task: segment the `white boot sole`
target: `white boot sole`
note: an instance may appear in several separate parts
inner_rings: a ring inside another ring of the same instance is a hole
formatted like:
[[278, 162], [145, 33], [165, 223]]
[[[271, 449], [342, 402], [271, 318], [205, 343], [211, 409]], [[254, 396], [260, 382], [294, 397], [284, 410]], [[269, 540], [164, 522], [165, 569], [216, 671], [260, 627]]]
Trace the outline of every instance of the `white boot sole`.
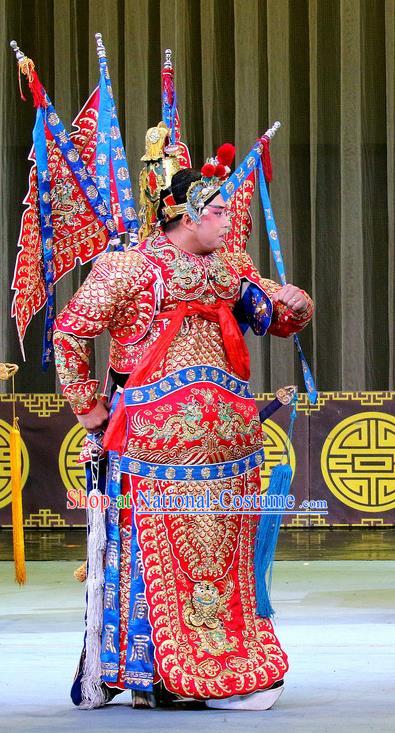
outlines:
[[284, 686], [257, 692], [248, 695], [240, 696], [232, 696], [228, 698], [206, 700], [206, 706], [211, 709], [232, 710], [268, 710], [274, 705], [284, 690]]

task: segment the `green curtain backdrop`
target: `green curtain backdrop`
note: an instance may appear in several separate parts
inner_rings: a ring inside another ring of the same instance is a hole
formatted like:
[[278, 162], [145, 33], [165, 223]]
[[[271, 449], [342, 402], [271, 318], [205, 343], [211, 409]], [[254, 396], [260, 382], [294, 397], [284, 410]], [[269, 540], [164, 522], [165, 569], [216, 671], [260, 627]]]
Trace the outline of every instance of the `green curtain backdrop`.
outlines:
[[[240, 160], [259, 134], [278, 118], [283, 125], [271, 147], [275, 173], [271, 194], [290, 281], [308, 290], [316, 301], [316, 317], [301, 338], [321, 390], [394, 390], [394, 118], [395, 0], [0, 0], [1, 143], [2, 147], [0, 186], [2, 249], [1, 288], [1, 359], [21, 363], [17, 391], [47, 392], [57, 388], [53, 369], [43, 376], [40, 369], [42, 313], [30, 326], [26, 340], [27, 363], [22, 366], [14, 324], [10, 318], [10, 286], [29, 167], [28, 158], [34, 114], [31, 104], [19, 100], [16, 63], [8, 44], [13, 38], [35, 62], [41, 77], [67, 127], [98, 80], [94, 33], [103, 33], [136, 196], [139, 160], [143, 152], [145, 130], [160, 120], [160, 71], [164, 48], [172, 48], [184, 138], [197, 166], [224, 141], [235, 141]], [[253, 370], [253, 386], [258, 392], [302, 380], [292, 341], [249, 339]], [[274, 276], [257, 200], [254, 204], [255, 227], [249, 250], [263, 273]], [[58, 306], [69, 298], [87, 272], [87, 266], [65, 278], [58, 286]], [[101, 376], [105, 369], [106, 338], [95, 344], [96, 370]]]

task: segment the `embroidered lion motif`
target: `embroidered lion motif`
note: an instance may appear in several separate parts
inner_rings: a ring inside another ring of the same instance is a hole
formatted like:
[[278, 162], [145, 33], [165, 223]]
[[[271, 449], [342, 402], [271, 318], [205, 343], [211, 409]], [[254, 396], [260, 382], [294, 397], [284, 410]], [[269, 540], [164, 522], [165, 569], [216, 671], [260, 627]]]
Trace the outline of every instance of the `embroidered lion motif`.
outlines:
[[228, 583], [225, 591], [221, 596], [217, 587], [211, 581], [200, 581], [195, 583], [190, 602], [187, 601], [184, 611], [184, 617], [187, 624], [195, 628], [205, 626], [210, 629], [217, 629], [221, 623], [218, 614], [225, 610], [226, 603], [233, 591], [233, 582]]

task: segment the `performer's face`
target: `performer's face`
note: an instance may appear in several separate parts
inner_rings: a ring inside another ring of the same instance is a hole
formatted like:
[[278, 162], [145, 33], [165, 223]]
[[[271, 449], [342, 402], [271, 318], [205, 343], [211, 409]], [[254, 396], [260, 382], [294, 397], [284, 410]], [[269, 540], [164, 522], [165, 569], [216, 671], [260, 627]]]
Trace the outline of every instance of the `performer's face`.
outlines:
[[195, 232], [197, 243], [201, 253], [208, 253], [219, 249], [222, 245], [223, 239], [230, 227], [230, 212], [221, 195], [218, 195], [206, 205], [199, 224], [196, 224]]
[[198, 223], [193, 221], [186, 213], [177, 227], [166, 234], [171, 241], [182, 249], [198, 254], [208, 254], [221, 248], [225, 234], [230, 230], [230, 212], [222, 197], [218, 194], [206, 205]]

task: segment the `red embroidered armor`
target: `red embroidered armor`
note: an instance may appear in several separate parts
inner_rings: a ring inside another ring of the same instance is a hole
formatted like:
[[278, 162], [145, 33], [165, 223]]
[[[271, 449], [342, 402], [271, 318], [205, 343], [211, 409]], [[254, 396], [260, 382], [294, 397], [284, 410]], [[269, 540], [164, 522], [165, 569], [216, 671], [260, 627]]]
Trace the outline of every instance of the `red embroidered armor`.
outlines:
[[[242, 371], [248, 371], [248, 356], [241, 333], [232, 313], [245, 285], [253, 284], [270, 299], [281, 286], [260, 276], [246, 252], [227, 249], [202, 256], [181, 251], [160, 231], [131, 251], [101, 256], [78, 293], [58, 317], [54, 338], [58, 370], [64, 391], [76, 413], [83, 414], [94, 407], [98, 383], [89, 377], [89, 340], [107, 327], [111, 334], [110, 365], [117, 373], [132, 374], [124, 393], [129, 401], [119, 415], [129, 414], [125, 428], [114, 413], [109, 426], [120, 424], [125, 446], [121, 466], [123, 476], [122, 493], [132, 492], [135, 506], [138, 492], [150, 492], [158, 498], [168, 491], [197, 497], [208, 488], [215, 499], [223, 492], [245, 496], [260, 492], [260, 464], [263, 459], [261, 428], [254, 400]], [[288, 661], [276, 638], [271, 622], [256, 615], [253, 564], [253, 548], [257, 517], [241, 515], [230, 508], [222, 513], [172, 516], [135, 514], [158, 675], [170, 691], [193, 698], [225, 697], [265, 689], [284, 677]], [[127, 668], [128, 622], [130, 611], [130, 564], [126, 540], [121, 540], [121, 573], [119, 599], [120, 654], [114, 673], [105, 661], [101, 670], [108, 684], [123, 688], [131, 685]], [[301, 330], [311, 317], [312, 305], [310, 298], [305, 312], [297, 314], [275, 301], [268, 332], [283, 336]], [[131, 527], [131, 509], [123, 509], [120, 518], [121, 527]], [[266, 297], [258, 307], [267, 308]]]
[[[182, 251], [170, 242], [165, 234], [157, 233], [132, 250], [102, 255], [81, 287], [57, 318], [54, 337], [57, 370], [64, 394], [69, 400], [75, 414], [85, 414], [95, 406], [99, 383], [90, 377], [89, 366], [90, 340], [108, 328], [111, 335], [109, 365], [118, 373], [129, 374], [139, 362], [143, 355], [169, 324], [165, 312], [176, 309], [179, 301], [199, 301], [208, 305], [220, 297], [234, 307], [239, 298], [242, 279], [259, 286], [271, 298], [281, 286], [274, 281], [261, 277], [248, 254], [241, 250], [231, 252], [226, 249], [207, 255], [196, 255]], [[189, 334], [188, 343], [193, 342], [208, 363], [227, 368], [220, 328], [218, 324], [206, 320], [197, 315], [192, 315], [172, 344], [166, 357], [168, 365], [174, 369], [196, 362], [197, 352], [190, 356], [185, 337], [186, 328]], [[281, 303], [273, 303], [273, 313], [269, 333], [284, 337], [301, 330], [310, 320], [313, 310], [312, 302], [307, 295], [308, 305], [304, 312], [296, 314]]]

